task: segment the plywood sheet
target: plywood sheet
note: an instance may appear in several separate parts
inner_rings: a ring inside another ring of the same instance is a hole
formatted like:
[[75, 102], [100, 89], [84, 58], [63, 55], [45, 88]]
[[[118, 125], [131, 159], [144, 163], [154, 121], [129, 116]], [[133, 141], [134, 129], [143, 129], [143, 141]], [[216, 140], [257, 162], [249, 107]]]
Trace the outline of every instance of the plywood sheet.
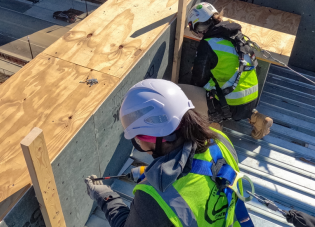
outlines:
[[[34, 126], [42, 128], [46, 136], [48, 152], [51, 160], [64, 148], [112, 91], [150, 48], [153, 43], [159, 38], [161, 34], [175, 18], [177, 10], [177, 0], [157, 0], [141, 1], [109, 0], [51, 46], [29, 63], [2, 86], [0, 92], [0, 148], [0, 202], [14, 193], [30, 182], [29, 176], [23, 156], [18, 144], [21, 140]], [[90, 87], [78, 81], [84, 81], [87, 77], [99, 79], [100, 84]], [[150, 78], [154, 73], [150, 69], [147, 73]]]
[[[24, 67], [6, 82], [5, 86], [2, 86], [0, 92], [0, 148], [0, 202], [23, 187], [30, 182], [29, 176], [24, 158], [19, 143], [30, 131], [34, 127], [40, 127], [45, 133], [49, 155], [51, 160], [57, 155], [100, 104], [110, 93], [119, 81], [118, 78], [76, 65], [75, 64], [51, 57], [44, 54], [41, 54]], [[83, 81], [88, 77], [98, 78], [99, 84], [90, 87], [79, 81]]]
[[126, 72], [142, 55], [161, 32], [175, 17], [177, 10], [177, 0], [150, 0], [146, 1], [138, 0], [129, 1], [121, 0], [109, 0], [96, 10], [81, 23], [77, 25], [52, 45], [44, 51], [47, 54], [72, 62], [76, 64], [103, 72], [118, 77], [122, 77]]
[[[302, 16], [266, 7], [264, 7], [241, 1], [227, 0], [208, 0], [209, 3], [213, 4], [218, 11], [224, 10], [224, 21], [229, 20], [238, 23], [242, 26], [242, 32], [256, 42], [263, 48], [273, 53], [275, 57], [287, 64], [292, 51], [295, 40], [301, 17]], [[191, 35], [187, 27], [185, 31], [185, 36], [196, 39], [196, 38]], [[274, 63], [271, 59], [265, 60], [261, 54], [257, 53], [259, 59]]]

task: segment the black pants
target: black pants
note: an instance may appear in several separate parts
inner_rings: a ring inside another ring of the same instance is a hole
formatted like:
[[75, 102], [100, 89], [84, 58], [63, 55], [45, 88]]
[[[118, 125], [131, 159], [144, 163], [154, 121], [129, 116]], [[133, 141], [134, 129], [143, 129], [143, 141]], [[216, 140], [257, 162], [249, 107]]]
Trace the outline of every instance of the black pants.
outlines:
[[[250, 118], [252, 114], [253, 109], [255, 109], [256, 108], [258, 99], [256, 99], [246, 104], [235, 106], [230, 106], [230, 110], [232, 114], [232, 119], [236, 121], [238, 121], [244, 119]], [[213, 101], [213, 103], [215, 107], [215, 113], [209, 113], [210, 121], [216, 122], [220, 122], [220, 117], [222, 121], [223, 115], [221, 108], [220, 102], [214, 98]]]

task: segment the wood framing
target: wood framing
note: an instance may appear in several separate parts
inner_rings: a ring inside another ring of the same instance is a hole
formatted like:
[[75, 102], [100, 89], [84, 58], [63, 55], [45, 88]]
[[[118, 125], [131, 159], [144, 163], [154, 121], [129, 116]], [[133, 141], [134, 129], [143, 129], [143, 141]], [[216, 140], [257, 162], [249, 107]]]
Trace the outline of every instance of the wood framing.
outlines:
[[[219, 11], [223, 10], [224, 16], [224, 21], [228, 20], [234, 22], [239, 23], [242, 27], [242, 32], [249, 37], [264, 49], [272, 53], [274, 57], [287, 64], [291, 55], [296, 36], [300, 22], [302, 16], [295, 14], [286, 12], [266, 7], [264, 7], [241, 1], [227, 0], [208, 0], [209, 3], [213, 4], [215, 8]], [[271, 59], [265, 59], [260, 52], [255, 51], [257, 58], [261, 60], [276, 64], [279, 64]], [[185, 33], [185, 37], [190, 39], [199, 40], [199, 39], [193, 36], [186, 26]]]
[[[50, 161], [55, 157], [89, 118], [95, 110], [128, 73], [144, 54], [148, 51], [150, 47], [175, 18], [177, 10], [177, 0], [157, 0], [143, 1], [137, 0], [132, 2], [123, 0], [109, 0], [91, 14], [29, 63], [13, 76], [7, 80], [0, 90], [0, 129], [0, 154], [1, 158], [0, 179], [0, 202], [30, 183], [30, 178], [26, 170], [26, 165], [19, 146], [21, 139], [35, 126], [47, 132], [46, 138]], [[79, 81], [84, 81], [88, 78], [98, 78], [99, 84], [90, 87]]]
[[183, 38], [185, 26], [186, 16], [186, 8], [187, 4], [186, 0], [179, 0], [178, 2], [178, 6], [177, 21], [175, 38], [174, 55], [173, 61], [172, 78], [171, 77], [172, 82], [177, 83], [178, 83], [179, 74], [180, 68], [181, 57], [182, 49]]
[[[104, 171], [114, 151], [127, 143], [121, 136], [123, 130], [119, 121], [119, 107], [126, 91], [137, 82], [145, 78], [162, 78], [166, 72], [170, 77], [172, 55], [174, 46], [175, 19], [178, 7], [178, 0], [151, 0], [145, 1], [109, 0], [102, 5], [14, 75], [1, 85], [0, 94], [0, 203], [18, 192], [31, 182], [19, 143], [34, 127], [39, 127], [44, 131], [47, 144], [47, 149], [50, 161], [55, 159], [59, 162], [53, 165], [53, 169], [62, 175], [63, 171], [62, 165], [67, 166], [72, 165], [74, 153], [79, 158], [79, 149], [81, 157], [71, 167], [71, 171], [77, 171], [75, 176], [77, 181], [84, 179], [86, 172], [93, 173]], [[67, 210], [64, 214], [67, 223], [74, 223], [78, 226], [82, 226], [87, 214], [89, 209], [72, 211], [76, 204], [87, 201], [83, 199], [77, 200], [64, 192], [61, 202], [62, 208]], [[277, 26], [256, 30], [258, 35], [263, 37], [265, 31], [269, 32], [269, 40], [275, 38]], [[283, 38], [283, 44], [293, 41], [295, 29], [287, 37], [285, 31], [280, 32]], [[57, 186], [63, 189], [70, 188], [59, 178], [55, 179]], [[83, 81], [93, 78], [97, 79], [99, 83], [90, 87]], [[87, 155], [93, 172], [80, 162], [83, 158], [88, 159]], [[264, 24], [254, 24], [260, 18], [251, 20], [254, 25], [245, 25], [264, 28]], [[76, 187], [71, 192], [77, 190], [75, 194], [84, 193], [84, 189]], [[297, 18], [293, 17], [291, 26], [298, 27]], [[287, 24], [284, 13], [279, 23]], [[33, 195], [32, 188], [27, 191], [27, 195]], [[98, 154], [101, 160], [94, 161]], [[17, 199], [8, 200], [15, 204]], [[109, 130], [116, 130], [109, 136]], [[22, 207], [24, 199], [17, 207]], [[59, 153], [64, 153], [62, 157], [58, 157]], [[16, 220], [13, 214], [10, 220]], [[225, 15], [230, 15], [228, 10]], [[246, 23], [252, 22], [245, 19]], [[224, 3], [228, 0], [220, 0]], [[66, 179], [70, 178], [70, 172]]]
[[65, 227], [66, 225], [63, 214], [56, 185], [55, 180], [50, 161], [43, 132], [41, 129], [35, 127], [21, 142], [21, 145], [30, 176], [36, 193], [36, 196], [40, 204], [41, 211], [45, 221], [46, 227]]

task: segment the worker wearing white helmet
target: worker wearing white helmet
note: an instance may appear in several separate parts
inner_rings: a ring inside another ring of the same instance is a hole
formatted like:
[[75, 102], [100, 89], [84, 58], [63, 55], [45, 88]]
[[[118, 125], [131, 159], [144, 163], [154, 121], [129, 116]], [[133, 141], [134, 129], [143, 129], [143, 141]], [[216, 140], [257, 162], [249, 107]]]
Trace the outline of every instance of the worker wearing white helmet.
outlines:
[[[86, 178], [86, 182], [89, 196], [95, 200], [104, 212], [107, 219], [112, 227], [157, 227], [186, 226], [199, 227], [210, 226], [230, 226], [237, 224], [241, 226], [253, 226], [243, 201], [248, 201], [239, 192], [237, 188], [242, 189], [242, 184], [238, 184], [237, 175], [239, 170], [236, 152], [227, 136], [220, 131], [210, 128], [208, 118], [201, 115], [194, 111], [194, 106], [177, 84], [168, 81], [159, 79], [148, 79], [138, 83], [128, 91], [123, 101], [120, 111], [120, 119], [124, 129], [125, 139], [131, 139], [138, 150], [153, 155], [154, 160], [146, 169], [141, 181], [134, 189], [134, 199], [129, 209], [123, 202], [118, 194], [105, 185], [94, 185], [92, 179]], [[234, 189], [227, 185], [234, 185]]]
[[[229, 21], [223, 22], [223, 12], [219, 13], [210, 3], [203, 2], [194, 6], [188, 14], [187, 21], [193, 35], [201, 39], [193, 66], [192, 77], [190, 84], [196, 86], [205, 88], [206, 98], [207, 104], [211, 121], [221, 124], [223, 120], [230, 120], [228, 119], [238, 120], [250, 118], [250, 122], [254, 128], [251, 134], [253, 138], [260, 139], [270, 132], [270, 128], [273, 122], [271, 118], [257, 112], [256, 108], [258, 97], [258, 83], [256, 71], [257, 61], [254, 53], [248, 41], [248, 37], [246, 37], [242, 34], [240, 25]], [[186, 90], [191, 93], [186, 93], [189, 97], [196, 94], [190, 92], [191, 88]]]

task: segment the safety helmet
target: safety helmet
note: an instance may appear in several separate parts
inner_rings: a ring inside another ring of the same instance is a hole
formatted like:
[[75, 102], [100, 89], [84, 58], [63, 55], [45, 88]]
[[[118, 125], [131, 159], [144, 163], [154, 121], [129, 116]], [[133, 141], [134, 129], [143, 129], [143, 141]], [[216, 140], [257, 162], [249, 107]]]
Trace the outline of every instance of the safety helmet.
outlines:
[[174, 132], [178, 127], [184, 114], [190, 109], [194, 109], [194, 106], [181, 89], [181, 88], [174, 83], [173, 82], [161, 79], [146, 79], [133, 86], [127, 93], [124, 98], [120, 111], [120, 119], [124, 129], [124, 135], [126, 139], [131, 139], [138, 135], [144, 135], [158, 137], [162, 137], [167, 136]]
[[199, 31], [203, 31], [205, 30], [211, 25], [212, 21], [212, 17], [215, 13], [219, 13], [218, 12], [210, 3], [204, 2], [202, 2], [199, 4], [194, 5], [188, 14], [187, 21], [190, 28], [190, 30], [195, 36]]

